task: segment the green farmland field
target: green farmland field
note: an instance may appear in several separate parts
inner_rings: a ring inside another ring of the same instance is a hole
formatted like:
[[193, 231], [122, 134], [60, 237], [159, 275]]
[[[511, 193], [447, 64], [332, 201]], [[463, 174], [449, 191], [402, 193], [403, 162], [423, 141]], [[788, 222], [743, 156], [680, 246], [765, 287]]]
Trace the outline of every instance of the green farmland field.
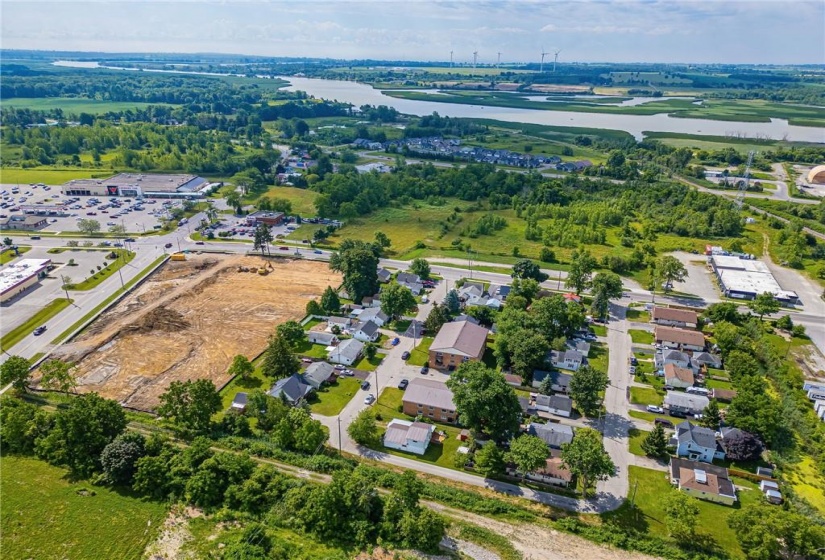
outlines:
[[4, 100], [4, 107], [46, 111], [56, 109], [60, 109], [69, 114], [79, 113], [100, 114], [113, 111], [124, 111], [130, 109], [142, 109], [155, 105], [169, 105], [161, 103], [123, 102], [107, 101], [82, 98], [66, 98], [54, 97], [52, 98], [11, 98]]
[[68, 479], [66, 471], [33, 458], [5, 455], [0, 460], [0, 494], [3, 507], [2, 523], [3, 558], [50, 560], [95, 560], [106, 558], [125, 560], [140, 559], [148, 542], [153, 538], [166, 513], [166, 504], [134, 498], [127, 492], [117, 492], [85, 481], [73, 482]]

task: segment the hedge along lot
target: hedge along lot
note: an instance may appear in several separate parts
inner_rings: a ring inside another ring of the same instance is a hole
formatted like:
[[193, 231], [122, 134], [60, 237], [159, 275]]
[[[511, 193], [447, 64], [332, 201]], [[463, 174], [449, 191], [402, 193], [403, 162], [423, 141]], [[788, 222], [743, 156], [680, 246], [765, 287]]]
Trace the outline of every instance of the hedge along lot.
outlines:
[[140, 560], [148, 542], [153, 539], [166, 514], [167, 504], [136, 498], [127, 491], [116, 492], [103, 486], [95, 486], [86, 481], [70, 482], [66, 471], [36, 459], [9, 455], [0, 457], [0, 498], [3, 504], [3, 515], [0, 521], [3, 537], [3, 558], [29, 558], [43, 560], [96, 560], [102, 558], [125, 560]]

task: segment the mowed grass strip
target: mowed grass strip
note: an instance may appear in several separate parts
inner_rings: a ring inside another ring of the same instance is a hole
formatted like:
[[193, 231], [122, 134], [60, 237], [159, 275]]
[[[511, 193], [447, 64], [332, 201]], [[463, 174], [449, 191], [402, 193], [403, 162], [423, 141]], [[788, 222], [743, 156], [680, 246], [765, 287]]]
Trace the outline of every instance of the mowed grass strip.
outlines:
[[30, 168], [26, 169], [20, 168], [2, 168], [0, 171], [0, 183], [5, 184], [14, 184], [27, 185], [31, 183], [42, 183], [53, 186], [60, 185], [72, 179], [84, 179], [110, 177], [117, 172], [113, 170], [109, 171], [103, 170], [81, 169]]
[[654, 341], [654, 337], [653, 333], [647, 331], [636, 329], [629, 329], [628, 332], [634, 344], [652, 344]]
[[[0, 265], [4, 265], [10, 262], [19, 256], [10, 248], [2, 251], [0, 255]], [[18, 246], [18, 251], [19, 255], [22, 255], [30, 250], [32, 248], [29, 246]]]
[[118, 258], [112, 261], [103, 269], [81, 282], [72, 285], [71, 290], [80, 291], [89, 290], [96, 287], [115, 273], [136, 257], [134, 252], [125, 251], [116, 251]]
[[25, 322], [4, 335], [0, 339], [0, 347], [3, 351], [7, 351], [31, 333], [37, 328], [71, 304], [74, 300], [63, 298], [58, 298], [50, 302], [31, 317]]
[[349, 377], [339, 377], [335, 383], [321, 388], [311, 400], [310, 408], [313, 413], [319, 414], [325, 416], [337, 416], [350, 400], [358, 393], [361, 381], [355, 378]]
[[123, 560], [140, 559], [147, 544], [154, 537], [166, 514], [166, 504], [135, 498], [126, 491], [116, 492], [102, 486], [94, 486], [87, 481], [69, 482], [66, 471], [33, 458], [5, 455], [0, 460], [0, 499], [3, 505], [3, 514], [0, 521], [3, 537], [3, 558], [35, 558], [39, 560], [94, 560], [109, 558]]

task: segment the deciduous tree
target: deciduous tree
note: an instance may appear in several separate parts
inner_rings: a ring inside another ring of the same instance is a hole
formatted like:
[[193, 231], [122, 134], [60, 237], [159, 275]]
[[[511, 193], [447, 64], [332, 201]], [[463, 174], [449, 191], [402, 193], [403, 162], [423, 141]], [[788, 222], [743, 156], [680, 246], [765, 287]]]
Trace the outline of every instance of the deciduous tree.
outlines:
[[740, 431], [725, 438], [725, 449], [727, 458], [734, 461], [753, 461], [759, 459], [763, 449], [763, 445], [755, 435], [745, 431]]
[[158, 414], [171, 419], [187, 434], [207, 434], [211, 428], [211, 416], [221, 410], [222, 403], [220, 395], [212, 382], [206, 378], [194, 381], [188, 380], [184, 382], [173, 381], [165, 393], [160, 396], [160, 405], [157, 410]]
[[392, 320], [415, 308], [417, 304], [414, 296], [410, 290], [404, 286], [393, 283], [385, 287], [380, 294], [381, 310]]
[[40, 382], [46, 388], [67, 394], [75, 389], [77, 383], [74, 377], [73, 372], [75, 365], [55, 359], [45, 361], [40, 367], [42, 376]]
[[565, 286], [576, 291], [577, 296], [590, 286], [592, 274], [597, 264], [595, 258], [593, 258], [588, 250], [584, 249], [580, 250], [574, 250], [571, 256], [571, 263], [567, 278], [565, 282]]
[[437, 333], [444, 324], [450, 321], [450, 317], [446, 306], [435, 303], [423, 325], [428, 333]]
[[29, 386], [30, 372], [30, 365], [28, 360], [20, 356], [12, 355], [0, 367], [0, 385], [11, 384], [14, 391], [21, 394], [26, 392]]
[[431, 269], [428, 261], [422, 258], [416, 258], [411, 262], [410, 267], [411, 272], [417, 275], [421, 278], [425, 280], [429, 279], [431, 274]]
[[145, 439], [142, 434], [135, 432], [124, 432], [118, 436], [103, 449], [100, 459], [104, 475], [112, 484], [130, 486], [137, 467], [137, 462], [145, 453]]
[[77, 230], [90, 236], [91, 236], [99, 232], [101, 228], [101, 225], [99, 221], [91, 219], [81, 219], [77, 221]]
[[269, 338], [267, 347], [263, 354], [262, 371], [264, 374], [275, 379], [286, 377], [298, 371], [300, 364], [299, 360], [293, 353], [293, 349], [287, 340], [282, 337], [277, 333]]
[[267, 225], [263, 223], [259, 223], [254, 232], [254, 250], [260, 250], [262, 256], [269, 251], [269, 246], [272, 242], [274, 238], [273, 237], [271, 231]]
[[694, 538], [699, 510], [696, 499], [677, 489], [671, 489], [664, 498], [665, 523], [671, 536], [677, 539], [684, 540], [690, 540]]
[[529, 259], [521, 259], [514, 264], [511, 275], [513, 278], [526, 279], [533, 279], [540, 283], [548, 279], [548, 275], [542, 272], [537, 264]]
[[235, 356], [227, 372], [230, 376], [234, 377], [237, 376], [243, 379], [248, 379], [254, 372], [254, 367], [253, 365], [246, 356], [240, 354]]
[[524, 434], [511, 441], [508, 457], [509, 461], [515, 464], [519, 472], [521, 472], [523, 478], [528, 474], [544, 466], [549, 455], [549, 449], [546, 443], [540, 437]]
[[335, 271], [341, 272], [343, 276], [343, 285], [350, 298], [359, 304], [364, 297], [374, 295], [378, 290], [378, 281], [377, 276], [378, 256], [371, 245], [360, 241], [345, 240], [341, 243], [339, 251], [330, 256], [330, 268]]
[[732, 512], [728, 519], [728, 524], [733, 530], [741, 547], [747, 558], [757, 560], [819, 558], [825, 546], [825, 529], [815, 521], [812, 517], [764, 503], [756, 503], [744, 507], [737, 511]]
[[331, 315], [339, 312], [341, 307], [340, 299], [336, 291], [332, 287], [328, 286], [324, 291], [321, 297], [320, 306], [323, 311], [328, 315]]
[[601, 406], [603, 398], [601, 394], [606, 388], [609, 382], [607, 374], [588, 365], [583, 365], [574, 373], [570, 382], [569, 387], [570, 396], [574, 400], [579, 411], [584, 415], [591, 416], [597, 413]]
[[498, 475], [504, 472], [505, 463], [504, 462], [504, 454], [501, 449], [497, 446], [495, 442], [491, 441], [477, 449], [474, 454], [475, 470], [486, 477], [490, 477]]
[[759, 294], [751, 301], [748, 304], [749, 309], [757, 315], [759, 316], [760, 321], [763, 319], [764, 315], [770, 315], [779, 311], [780, 307], [780, 303], [771, 292], [765, 292], [760, 294]]
[[658, 259], [656, 266], [659, 276], [664, 282], [664, 289], [666, 293], [672, 290], [672, 286], [674, 282], [682, 282], [688, 277], [688, 272], [685, 266], [677, 258], [670, 255], [664, 255]]
[[479, 434], [483, 432], [495, 441], [518, 432], [522, 414], [521, 407], [513, 388], [506, 383], [504, 377], [497, 372], [486, 367], [483, 363], [471, 361], [462, 364], [447, 380], [447, 386], [453, 391], [453, 399], [462, 424]]
[[379, 441], [379, 433], [375, 415], [372, 409], [368, 408], [360, 412], [349, 426], [347, 432], [352, 439], [357, 443], [364, 446], [373, 447], [377, 445]]
[[561, 453], [562, 465], [579, 478], [583, 491], [586, 496], [590, 488], [596, 481], [603, 480], [615, 475], [616, 467], [604, 448], [601, 435], [598, 431], [588, 428], [579, 428], [576, 433], [575, 437], [571, 443], [563, 444]]
[[278, 336], [282, 338], [292, 347], [294, 347], [304, 340], [305, 340], [306, 336], [302, 327], [297, 321], [286, 321], [276, 327], [276, 332]]

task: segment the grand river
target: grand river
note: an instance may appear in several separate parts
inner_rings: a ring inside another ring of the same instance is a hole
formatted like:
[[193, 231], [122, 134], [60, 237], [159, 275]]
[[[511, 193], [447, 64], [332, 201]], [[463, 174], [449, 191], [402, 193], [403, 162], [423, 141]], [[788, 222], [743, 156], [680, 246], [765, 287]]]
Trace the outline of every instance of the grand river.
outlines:
[[783, 119], [773, 119], [768, 123], [719, 121], [703, 119], [671, 117], [667, 114], [647, 115], [628, 115], [493, 107], [401, 99], [388, 96], [370, 86], [354, 82], [305, 78], [282, 77], [292, 85], [285, 89], [304, 91], [317, 98], [347, 102], [359, 106], [366, 104], [391, 106], [403, 113], [422, 116], [437, 112], [442, 116], [493, 119], [502, 121], [561, 126], [611, 129], [627, 131], [640, 140], [646, 131], [668, 132], [722, 136], [742, 136], [825, 143], [825, 128], [793, 126]]
[[[561, 126], [609, 129], [626, 131], [638, 139], [642, 138], [645, 132], [667, 132], [721, 136], [732, 136], [808, 142], [825, 143], [825, 128], [793, 126], [783, 119], [773, 119], [767, 123], [738, 122], [688, 118], [675, 118], [666, 114], [648, 115], [629, 115], [491, 107], [401, 99], [388, 96], [368, 85], [355, 82], [308, 78], [282, 77], [292, 84], [285, 89], [293, 91], [299, 90], [317, 98], [350, 103], [356, 106], [368, 104], [390, 106], [405, 114], [422, 116], [437, 112], [443, 116], [470, 118], [483, 118], [503, 121]], [[76, 67], [117, 69], [99, 65], [91, 61], [56, 61], [54, 65]], [[177, 73], [173, 70], [142, 70], [146, 71]], [[180, 73], [209, 74], [196, 72], [178, 72]], [[120, 69], [128, 72], [133, 69]]]

